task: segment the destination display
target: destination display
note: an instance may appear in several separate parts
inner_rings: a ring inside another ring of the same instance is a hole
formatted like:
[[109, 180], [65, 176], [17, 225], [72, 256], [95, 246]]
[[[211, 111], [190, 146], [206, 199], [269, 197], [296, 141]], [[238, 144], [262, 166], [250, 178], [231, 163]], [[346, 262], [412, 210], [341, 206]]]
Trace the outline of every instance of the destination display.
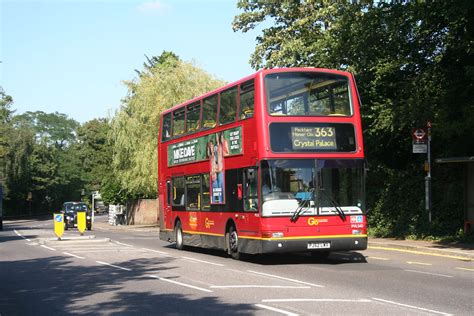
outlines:
[[336, 140], [336, 129], [333, 127], [291, 127], [291, 133], [292, 149], [296, 151], [301, 150], [309, 149], [318, 150], [333, 150], [337, 149]]
[[293, 122], [291, 123], [272, 123], [269, 128], [271, 148], [273, 152], [299, 152], [303, 153], [318, 152], [354, 152], [356, 149], [356, 143], [355, 130], [353, 125], [349, 123], [307, 123]]

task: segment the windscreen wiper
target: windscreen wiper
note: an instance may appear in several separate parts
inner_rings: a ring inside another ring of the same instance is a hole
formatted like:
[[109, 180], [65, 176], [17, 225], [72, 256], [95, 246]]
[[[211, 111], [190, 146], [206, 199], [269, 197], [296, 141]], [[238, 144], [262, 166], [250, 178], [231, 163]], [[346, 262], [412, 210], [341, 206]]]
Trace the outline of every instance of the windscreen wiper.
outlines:
[[331, 203], [334, 207], [336, 211], [343, 221], [346, 221], [346, 216], [344, 212], [342, 210], [338, 203], [328, 194], [323, 190], [325, 189], [320, 189], [319, 192], [321, 192], [329, 199]]
[[302, 200], [301, 205], [298, 206], [298, 207], [293, 214], [290, 219], [291, 222], [296, 222], [299, 217], [306, 211], [307, 211], [309, 206], [310, 206], [310, 200]]

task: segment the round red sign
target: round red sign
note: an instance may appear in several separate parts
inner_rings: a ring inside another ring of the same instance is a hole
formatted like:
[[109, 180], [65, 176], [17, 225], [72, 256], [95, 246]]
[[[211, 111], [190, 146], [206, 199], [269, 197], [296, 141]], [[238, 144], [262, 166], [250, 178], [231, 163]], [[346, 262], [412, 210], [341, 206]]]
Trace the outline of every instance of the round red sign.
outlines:
[[422, 139], [426, 136], [426, 132], [422, 129], [416, 129], [413, 133], [414, 136], [418, 139]]

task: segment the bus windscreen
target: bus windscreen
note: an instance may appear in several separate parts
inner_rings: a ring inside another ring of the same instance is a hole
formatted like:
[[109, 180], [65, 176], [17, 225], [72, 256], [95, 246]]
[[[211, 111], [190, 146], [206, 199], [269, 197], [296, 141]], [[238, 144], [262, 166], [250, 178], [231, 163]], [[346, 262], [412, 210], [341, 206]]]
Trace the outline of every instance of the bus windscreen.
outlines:
[[348, 77], [340, 75], [314, 72], [281, 72], [283, 73], [268, 74], [265, 78], [266, 95], [269, 114], [273, 116], [352, 116], [352, 109]]

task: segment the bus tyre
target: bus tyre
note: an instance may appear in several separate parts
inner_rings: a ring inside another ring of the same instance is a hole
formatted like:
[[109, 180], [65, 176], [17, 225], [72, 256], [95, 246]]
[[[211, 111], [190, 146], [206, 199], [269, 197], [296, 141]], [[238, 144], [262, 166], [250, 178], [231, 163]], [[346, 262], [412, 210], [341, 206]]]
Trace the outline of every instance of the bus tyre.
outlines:
[[228, 253], [233, 259], [238, 260], [240, 259], [241, 255], [239, 252], [238, 247], [238, 234], [236, 229], [234, 226], [230, 226], [227, 237], [228, 245], [227, 244]]
[[184, 248], [183, 239], [183, 234], [182, 230], [181, 223], [182, 222], [178, 221], [175, 226], [174, 232], [176, 244], [176, 249], [181, 250]]

